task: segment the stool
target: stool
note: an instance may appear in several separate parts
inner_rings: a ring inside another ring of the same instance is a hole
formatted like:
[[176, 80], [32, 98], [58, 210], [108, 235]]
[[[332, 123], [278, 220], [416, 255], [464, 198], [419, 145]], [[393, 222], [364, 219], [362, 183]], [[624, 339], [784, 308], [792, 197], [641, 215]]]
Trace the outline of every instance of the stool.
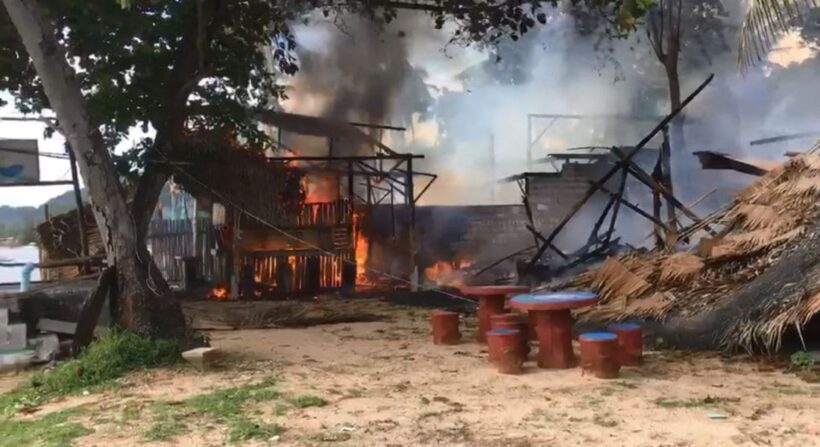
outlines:
[[640, 325], [632, 323], [618, 323], [607, 326], [608, 331], [615, 334], [618, 340], [618, 349], [617, 356], [619, 363], [623, 366], [639, 366], [642, 362], [642, 331]]
[[461, 339], [461, 334], [459, 330], [459, 313], [440, 310], [431, 311], [431, 321], [434, 345], [450, 345], [459, 343]]
[[579, 339], [581, 358], [581, 366], [584, 371], [592, 372], [596, 377], [606, 379], [616, 378], [620, 369], [620, 365], [617, 358], [618, 346], [618, 339], [615, 334], [608, 332], [595, 332], [582, 334]]
[[520, 374], [522, 369], [523, 360], [520, 342], [520, 332], [515, 329], [492, 329], [487, 332], [486, 336], [488, 347], [488, 354], [490, 362], [495, 365], [498, 371], [503, 374]]
[[518, 338], [522, 356], [522, 360], [526, 361], [530, 353], [530, 349], [528, 337], [528, 323], [525, 316], [522, 316], [516, 313], [507, 313], [490, 316], [490, 329], [511, 329], [519, 331]]

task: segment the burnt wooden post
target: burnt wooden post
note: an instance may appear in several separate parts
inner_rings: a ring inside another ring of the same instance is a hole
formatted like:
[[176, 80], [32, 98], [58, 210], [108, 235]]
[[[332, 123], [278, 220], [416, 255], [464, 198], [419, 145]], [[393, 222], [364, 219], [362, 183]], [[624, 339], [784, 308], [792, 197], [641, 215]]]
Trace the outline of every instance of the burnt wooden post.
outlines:
[[240, 284], [241, 292], [241, 296], [243, 300], [251, 300], [255, 298], [254, 292], [255, 288], [254, 261], [252, 258], [251, 263], [243, 265], [241, 271], [241, 280]]
[[[663, 182], [663, 148], [659, 152], [657, 160], [652, 173], [653, 180], [657, 182]], [[661, 196], [659, 191], [653, 189], [653, 215], [656, 220], [661, 220]], [[662, 230], [660, 226], [656, 224], [654, 227], [654, 232], [656, 243], [656, 247], [662, 248], [665, 244], [662, 234]]]
[[407, 157], [406, 161], [407, 165], [406, 192], [406, 199], [409, 206], [409, 231], [410, 263], [410, 268], [412, 281], [414, 289], [418, 281], [415, 238], [416, 216], [413, 176], [413, 161], [412, 157]]
[[355, 257], [356, 232], [357, 228], [354, 224], [355, 220], [355, 212], [354, 199], [355, 195], [353, 161], [348, 161], [347, 165], [348, 187], [348, 216], [347, 227], [350, 238], [350, 243], [349, 258], [342, 263], [342, 270], [341, 275], [342, 284], [344, 288], [351, 288], [355, 287], [355, 282], [357, 274], [357, 267]]
[[[663, 142], [661, 146], [660, 155], [662, 170], [662, 174], [660, 183], [665, 186], [672, 196], [674, 193], [672, 182], [671, 163], [671, 147], [668, 132], [668, 126], [663, 129]], [[678, 225], [675, 208], [671, 199], [667, 199], [667, 214], [668, 226], [672, 229], [671, 233], [667, 235], [667, 239], [672, 245], [677, 238], [676, 232]]]
[[[84, 209], [79, 182], [76, 158], [74, 152], [67, 141], [65, 144], [65, 148], [69, 156], [71, 177], [72, 186], [73, 186], [78, 226], [79, 238], [81, 246], [81, 256], [85, 257], [89, 256], [89, 251], [85, 226]], [[87, 266], [84, 265], [80, 268], [83, 273], [87, 272]]]
[[[625, 190], [627, 179], [627, 170], [624, 168], [621, 179], [618, 192], [610, 197], [616, 200], [612, 213], [609, 227], [605, 237], [605, 245], [609, 245], [611, 242], [612, 236], [614, 232], [618, 214], [619, 212], [620, 206], [623, 202], [623, 195]], [[597, 187], [603, 191], [604, 189], [603, 183]]]
[[318, 255], [306, 256], [306, 274], [304, 292], [308, 294], [313, 294], [317, 292], [321, 289], [321, 267], [320, 258]]

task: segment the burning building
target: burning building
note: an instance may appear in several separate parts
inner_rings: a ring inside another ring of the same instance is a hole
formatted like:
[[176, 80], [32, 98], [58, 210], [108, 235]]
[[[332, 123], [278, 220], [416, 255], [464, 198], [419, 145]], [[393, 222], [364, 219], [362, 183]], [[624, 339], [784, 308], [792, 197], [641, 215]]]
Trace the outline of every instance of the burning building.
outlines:
[[[370, 215], [375, 206], [400, 207], [408, 225], [412, 229], [415, 203], [420, 194], [413, 183], [427, 184], [435, 179], [434, 175], [413, 171], [413, 160], [421, 156], [397, 153], [361, 129], [382, 130], [383, 126], [357, 125], [321, 118], [285, 113], [266, 113], [258, 119], [274, 134], [280, 147], [275, 156], [250, 153], [244, 150], [206, 151], [196, 157], [191, 167], [173, 179], [192, 199], [195, 218], [182, 221], [155, 219], [149, 239], [152, 253], [169, 280], [184, 281], [186, 276], [192, 276], [215, 286], [211, 293], [214, 299], [253, 299], [308, 295], [323, 291], [354, 287], [368, 282], [367, 259], [373, 251], [369, 243]], [[412, 231], [396, 244], [390, 257], [403, 260], [402, 271], [395, 271], [396, 276], [409, 277], [412, 266]], [[188, 266], [178, 261], [181, 257], [187, 259]]]

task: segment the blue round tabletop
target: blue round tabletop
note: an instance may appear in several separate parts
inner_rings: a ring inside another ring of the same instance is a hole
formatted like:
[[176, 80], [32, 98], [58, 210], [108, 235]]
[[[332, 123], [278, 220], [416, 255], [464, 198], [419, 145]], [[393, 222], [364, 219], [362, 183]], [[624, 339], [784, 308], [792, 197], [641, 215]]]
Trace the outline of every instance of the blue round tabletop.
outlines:
[[617, 338], [616, 334], [608, 332], [592, 332], [590, 333], [584, 333], [579, 336], [579, 339], [590, 340], [613, 340]]
[[524, 310], [556, 310], [569, 309], [588, 306], [594, 304], [598, 298], [597, 294], [589, 291], [562, 291], [539, 294], [527, 294], [517, 295], [512, 298], [510, 302], [511, 306]]

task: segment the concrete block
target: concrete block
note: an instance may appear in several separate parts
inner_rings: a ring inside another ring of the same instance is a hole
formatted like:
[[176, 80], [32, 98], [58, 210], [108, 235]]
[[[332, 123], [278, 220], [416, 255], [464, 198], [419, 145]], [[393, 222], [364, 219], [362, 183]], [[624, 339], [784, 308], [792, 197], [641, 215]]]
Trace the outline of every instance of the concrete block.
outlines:
[[9, 312], [7, 308], [4, 308], [0, 309], [0, 326], [4, 326], [8, 325], [9, 321]]
[[16, 371], [20, 371], [26, 368], [31, 362], [34, 355], [34, 351], [24, 350], [15, 350], [17, 351], [6, 352], [0, 351], [0, 372]]
[[203, 370], [207, 370], [217, 366], [222, 357], [221, 351], [216, 348], [208, 347], [202, 347], [183, 352], [182, 356], [184, 360]]
[[29, 340], [29, 348], [34, 351], [34, 358], [36, 361], [45, 362], [50, 361], [56, 358], [60, 351], [60, 341], [56, 334], [48, 334], [35, 337]]
[[26, 325], [21, 323], [22, 324], [0, 325], [0, 350], [20, 350], [26, 348]]

